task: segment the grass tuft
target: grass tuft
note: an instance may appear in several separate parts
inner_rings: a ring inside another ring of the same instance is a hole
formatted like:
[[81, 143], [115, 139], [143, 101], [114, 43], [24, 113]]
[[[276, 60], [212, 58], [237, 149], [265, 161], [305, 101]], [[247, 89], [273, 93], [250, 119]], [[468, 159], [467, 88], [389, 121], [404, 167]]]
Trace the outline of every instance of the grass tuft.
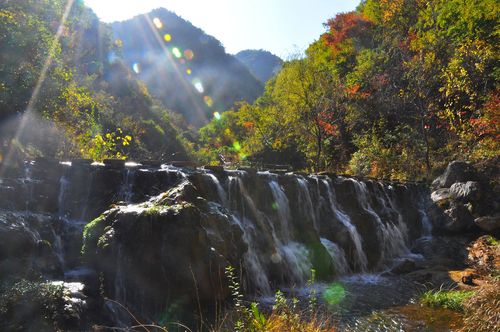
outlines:
[[474, 295], [474, 291], [452, 290], [439, 290], [437, 291], [431, 290], [422, 294], [420, 300], [422, 304], [432, 307], [442, 307], [459, 312], [463, 312], [464, 310], [463, 302], [467, 299]]

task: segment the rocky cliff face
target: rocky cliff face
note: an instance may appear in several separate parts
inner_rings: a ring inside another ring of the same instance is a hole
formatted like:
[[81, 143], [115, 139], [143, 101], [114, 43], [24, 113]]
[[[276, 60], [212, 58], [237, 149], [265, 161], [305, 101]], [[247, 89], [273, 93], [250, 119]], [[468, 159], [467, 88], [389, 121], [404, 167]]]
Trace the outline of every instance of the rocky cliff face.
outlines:
[[392, 265], [395, 260], [409, 254], [413, 242], [422, 235], [430, 234], [430, 227], [425, 213], [428, 193], [424, 185], [411, 183], [393, 183], [336, 176], [288, 174], [282, 175], [251, 170], [232, 171], [219, 169], [179, 169], [171, 166], [153, 167], [118, 163], [102, 165], [78, 161], [71, 164], [40, 162], [26, 164], [26, 170], [4, 170], [0, 187], [1, 204], [0, 237], [6, 241], [2, 242], [0, 260], [9, 263], [18, 278], [29, 278], [33, 271], [50, 281], [60, 280], [85, 283], [85, 293], [96, 312], [101, 307], [114, 316], [114, 324], [127, 325], [127, 316], [114, 304], [119, 303], [151, 321], [172, 304], [194, 305], [198, 302], [209, 303], [227, 298], [229, 290], [224, 270], [230, 265], [240, 274], [243, 290], [250, 294], [268, 294], [277, 288], [304, 285], [314, 268], [319, 279], [328, 280], [351, 273], [377, 271]]
[[432, 187], [434, 190], [431, 195], [433, 203], [430, 207], [429, 211], [429, 215], [437, 231], [448, 233], [457, 233], [471, 231], [481, 231], [499, 235], [500, 229], [500, 194], [491, 179], [477, 171], [470, 163], [459, 161], [455, 161], [450, 163], [443, 174], [432, 183]]

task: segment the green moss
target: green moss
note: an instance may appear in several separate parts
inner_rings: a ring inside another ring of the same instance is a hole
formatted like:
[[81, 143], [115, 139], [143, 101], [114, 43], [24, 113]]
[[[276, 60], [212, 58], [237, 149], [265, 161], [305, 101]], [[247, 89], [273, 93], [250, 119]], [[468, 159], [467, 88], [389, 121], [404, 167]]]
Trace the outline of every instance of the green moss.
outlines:
[[95, 249], [99, 240], [99, 238], [102, 234], [104, 229], [104, 222], [105, 218], [102, 214], [101, 216], [88, 223], [84, 228], [83, 233], [83, 243], [81, 251], [82, 255], [85, 255], [90, 252], [92, 248]]
[[491, 246], [498, 246], [500, 244], [499, 240], [498, 240], [494, 237], [490, 235], [489, 235], [486, 240], [487, 244]]
[[152, 216], [159, 215], [161, 212], [163, 208], [163, 206], [158, 205], [154, 205], [148, 209], [144, 211], [144, 215], [147, 216]]
[[460, 312], [464, 312], [463, 301], [469, 298], [474, 295], [474, 291], [452, 290], [443, 290], [435, 291], [431, 290], [426, 292], [422, 295], [420, 299], [421, 303], [431, 307], [443, 307], [452, 310]]

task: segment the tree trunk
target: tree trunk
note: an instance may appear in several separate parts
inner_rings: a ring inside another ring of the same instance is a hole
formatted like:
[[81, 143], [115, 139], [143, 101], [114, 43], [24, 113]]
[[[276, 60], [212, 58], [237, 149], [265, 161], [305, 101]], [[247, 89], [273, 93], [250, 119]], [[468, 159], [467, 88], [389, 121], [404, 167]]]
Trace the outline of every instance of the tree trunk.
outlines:
[[427, 130], [425, 127], [424, 113], [422, 111], [421, 114], [421, 128], [425, 145], [425, 159], [427, 171], [426, 173], [427, 179], [429, 179], [431, 174], [430, 150], [427, 132]]

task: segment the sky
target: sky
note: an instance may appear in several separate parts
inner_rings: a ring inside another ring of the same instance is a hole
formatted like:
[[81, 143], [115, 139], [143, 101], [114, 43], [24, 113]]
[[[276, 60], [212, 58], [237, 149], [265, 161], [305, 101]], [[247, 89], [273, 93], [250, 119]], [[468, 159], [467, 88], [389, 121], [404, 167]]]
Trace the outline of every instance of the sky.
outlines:
[[267, 50], [285, 59], [289, 56], [302, 51], [325, 31], [323, 24], [338, 13], [354, 10], [361, 0], [84, 0], [104, 22], [109, 22], [125, 20], [139, 14], [145, 13], [155, 8], [163, 7], [169, 9], [222, 42], [227, 52], [233, 54], [246, 49], [262, 49]]

